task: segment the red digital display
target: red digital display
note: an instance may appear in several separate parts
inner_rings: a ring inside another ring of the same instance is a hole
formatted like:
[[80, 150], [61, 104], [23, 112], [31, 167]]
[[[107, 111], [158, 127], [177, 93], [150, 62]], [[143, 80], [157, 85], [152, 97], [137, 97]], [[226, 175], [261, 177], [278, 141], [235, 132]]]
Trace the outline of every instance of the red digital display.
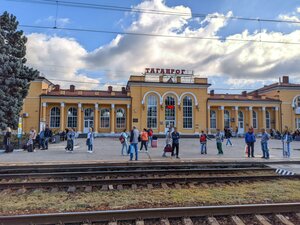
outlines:
[[167, 107], [166, 105], [167, 109], [174, 109], [176, 107], [173, 105], [167, 105]]

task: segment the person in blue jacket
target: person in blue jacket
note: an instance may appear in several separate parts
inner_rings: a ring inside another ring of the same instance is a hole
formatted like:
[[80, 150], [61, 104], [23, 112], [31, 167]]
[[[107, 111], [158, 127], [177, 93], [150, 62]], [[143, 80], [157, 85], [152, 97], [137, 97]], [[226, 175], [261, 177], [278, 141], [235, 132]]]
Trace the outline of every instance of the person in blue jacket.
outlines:
[[248, 149], [248, 158], [249, 158], [251, 154], [251, 157], [255, 157], [254, 154], [254, 143], [256, 142], [256, 138], [254, 132], [253, 133], [253, 128], [249, 128], [249, 129], [245, 136], [245, 141], [247, 145]]
[[283, 157], [285, 158], [289, 158], [290, 156], [290, 144], [293, 140], [292, 136], [288, 129], [286, 128], [282, 136], [283, 152]]

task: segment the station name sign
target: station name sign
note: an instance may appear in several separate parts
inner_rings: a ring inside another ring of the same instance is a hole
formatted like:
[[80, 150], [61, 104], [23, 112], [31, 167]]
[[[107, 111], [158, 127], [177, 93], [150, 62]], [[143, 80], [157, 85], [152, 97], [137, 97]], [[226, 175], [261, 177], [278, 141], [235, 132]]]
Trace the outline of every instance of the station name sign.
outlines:
[[190, 71], [183, 69], [172, 69], [156, 68], [145, 68], [145, 74], [157, 74], [174, 75], [192, 75], [191, 71]]

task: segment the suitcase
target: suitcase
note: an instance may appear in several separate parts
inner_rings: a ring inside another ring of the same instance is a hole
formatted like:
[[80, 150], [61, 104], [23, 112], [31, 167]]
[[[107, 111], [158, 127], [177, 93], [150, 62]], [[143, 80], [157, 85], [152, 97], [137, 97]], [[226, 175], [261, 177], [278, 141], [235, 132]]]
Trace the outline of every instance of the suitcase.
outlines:
[[152, 140], [151, 145], [152, 148], [157, 148], [158, 141], [156, 140]]

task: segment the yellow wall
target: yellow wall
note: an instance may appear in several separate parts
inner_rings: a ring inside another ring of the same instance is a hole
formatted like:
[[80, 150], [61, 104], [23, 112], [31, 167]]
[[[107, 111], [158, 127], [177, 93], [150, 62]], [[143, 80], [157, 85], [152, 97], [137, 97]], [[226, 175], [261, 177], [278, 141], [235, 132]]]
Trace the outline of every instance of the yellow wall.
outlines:
[[[263, 118], [262, 106], [271, 113], [271, 128], [276, 129], [280, 129], [285, 126], [295, 130], [295, 118], [299, 118], [300, 115], [296, 115], [292, 108], [292, 101], [296, 95], [300, 95], [300, 91], [294, 90], [290, 90], [270, 91], [264, 94], [269, 97], [281, 100], [283, 102], [265, 101], [254, 101], [250, 99], [246, 101], [232, 100], [208, 100], [207, 86], [198, 84], [207, 84], [207, 79], [203, 78], [196, 79], [193, 84], [171, 83], [164, 83], [160, 82], [154, 83], [146, 83], [144, 76], [132, 76], [129, 83], [130, 89], [127, 95], [131, 98], [114, 98], [114, 92], [110, 94], [113, 97], [71, 97], [63, 96], [63, 91], [61, 96], [41, 96], [49, 87], [50, 83], [46, 80], [39, 79], [31, 83], [29, 93], [24, 102], [22, 113], [28, 113], [28, 117], [23, 119], [23, 130], [27, 133], [32, 126], [39, 131], [40, 121], [44, 121], [49, 125], [50, 109], [55, 106], [61, 108], [61, 102], [65, 104], [63, 122], [65, 124], [58, 129], [61, 130], [67, 127], [67, 112], [70, 107], [74, 107], [80, 110], [78, 117], [79, 122], [77, 128], [81, 127], [81, 132], [84, 126], [83, 121], [84, 115], [84, 111], [78, 108], [78, 103], [81, 103], [83, 109], [90, 107], [95, 110], [95, 103], [99, 105], [97, 116], [97, 131], [101, 133], [120, 132], [123, 130], [116, 128], [116, 110], [120, 107], [124, 109], [126, 116], [126, 128], [130, 130], [133, 124], [140, 130], [147, 127], [147, 100], [149, 95], [156, 95], [158, 101], [157, 110], [158, 116], [157, 122], [158, 126], [154, 130], [155, 133], [164, 133], [165, 129], [165, 98], [169, 95], [175, 98], [176, 120], [176, 125], [181, 133], [192, 134], [200, 132], [202, 130], [207, 130], [207, 126], [209, 118], [207, 114], [208, 106], [210, 106], [210, 110], [215, 110], [217, 114], [217, 128], [223, 130], [224, 126], [221, 106], [230, 113], [230, 118], [235, 118], [235, 122], [230, 122], [230, 126], [234, 129], [237, 125], [237, 121], [235, 107], [238, 106], [240, 111], [244, 112], [244, 130], [246, 131], [252, 123], [248, 108], [251, 106], [258, 116], [258, 127], [254, 132], [259, 132], [261, 128], [265, 128], [265, 122]], [[183, 96], [189, 95], [193, 101], [193, 129], [183, 129]], [[100, 109], [108, 108], [114, 113], [111, 117], [111, 128], [100, 128]], [[161, 106], [160, 99], [155, 93], [157, 93], [161, 96], [165, 95]], [[178, 105], [178, 97], [182, 96], [180, 107]], [[44, 113], [43, 103], [48, 103]], [[196, 106], [194, 96], [196, 96], [198, 102], [198, 106]], [[274, 110], [275, 106], [279, 108], [279, 112]], [[188, 94], [182, 95], [188, 91], [194, 95]], [[138, 119], [138, 122], [133, 123], [133, 119]], [[112, 111], [112, 104], [116, 105]], [[146, 96], [143, 103], [142, 103], [144, 96]], [[127, 108], [128, 104], [131, 107]], [[96, 117], [93, 121], [96, 122]], [[276, 124], [276, 117], [278, 120]]]

